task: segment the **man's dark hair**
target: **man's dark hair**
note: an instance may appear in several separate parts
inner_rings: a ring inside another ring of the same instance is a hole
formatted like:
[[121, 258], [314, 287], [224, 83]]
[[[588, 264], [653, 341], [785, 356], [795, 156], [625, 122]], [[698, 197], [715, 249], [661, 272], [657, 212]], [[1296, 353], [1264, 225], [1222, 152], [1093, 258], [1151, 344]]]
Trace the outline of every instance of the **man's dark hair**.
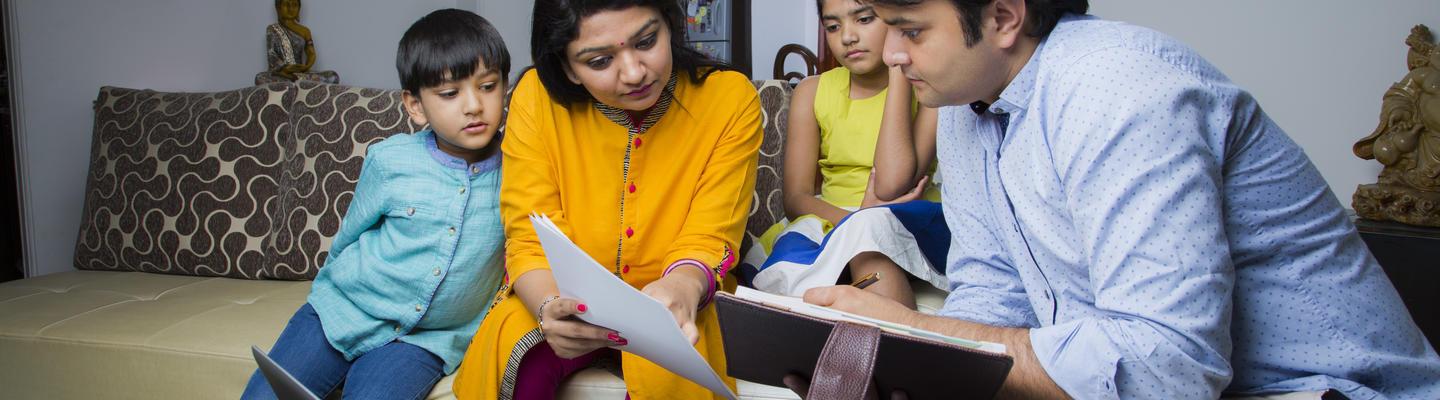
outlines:
[[458, 79], [470, 76], [483, 66], [500, 74], [502, 81], [508, 78], [511, 63], [510, 56], [498, 31], [484, 18], [472, 12], [456, 9], [441, 9], [433, 12], [416, 21], [402, 36], [396, 58], [396, 67], [404, 90], [418, 97], [420, 89], [440, 85], [448, 79]]
[[670, 33], [670, 47], [674, 69], [686, 71], [693, 83], [701, 83], [711, 73], [724, 70], [737, 70], [732, 65], [712, 58], [686, 44], [685, 15], [677, 0], [537, 0], [534, 7], [532, 24], [531, 49], [535, 69], [542, 84], [554, 99], [567, 107], [575, 103], [593, 101], [594, 97], [582, 86], [570, 81], [564, 69], [567, 62], [566, 47], [578, 37], [580, 23], [582, 19], [602, 11], [621, 10], [631, 7], [646, 7], [657, 11]]
[[[1028, 29], [1025, 33], [1030, 37], [1044, 38], [1053, 30], [1060, 18], [1066, 14], [1085, 14], [1088, 10], [1088, 0], [1025, 0]], [[974, 46], [982, 37], [981, 26], [982, 9], [995, 0], [950, 0], [960, 15], [961, 27], [965, 35], [966, 46]], [[871, 3], [893, 6], [905, 7], [918, 5], [926, 0], [865, 0]]]

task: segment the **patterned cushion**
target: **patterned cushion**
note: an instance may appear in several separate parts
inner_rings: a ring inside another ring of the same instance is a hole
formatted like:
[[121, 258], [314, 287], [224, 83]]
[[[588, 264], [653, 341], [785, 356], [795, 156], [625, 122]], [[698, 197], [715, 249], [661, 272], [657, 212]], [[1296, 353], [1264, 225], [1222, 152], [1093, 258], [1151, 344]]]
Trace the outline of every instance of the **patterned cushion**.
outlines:
[[761, 104], [762, 124], [764, 132], [760, 153], [755, 190], [751, 210], [747, 220], [746, 235], [740, 254], [746, 254], [753, 240], [785, 216], [782, 191], [782, 181], [783, 152], [788, 119], [789, 105], [792, 88], [787, 82], [776, 80], [758, 80], [753, 82], [758, 90]]
[[154, 272], [172, 274], [257, 278], [269, 263], [262, 244], [272, 228], [268, 212], [276, 209], [280, 185], [276, 178], [284, 156], [276, 132], [288, 129], [288, 107], [295, 93], [292, 85], [279, 84], [217, 93], [170, 93], [109, 87], [102, 88], [95, 103], [95, 121], [82, 222], [76, 244], [75, 266], [80, 269]]
[[364, 88], [302, 81], [297, 84], [297, 96], [291, 107], [293, 135], [284, 135], [286, 152], [280, 181], [284, 189], [280, 201], [281, 206], [273, 210], [272, 219], [280, 222], [275, 225], [272, 240], [266, 248], [273, 256], [273, 268], [263, 279], [313, 279], [327, 256], [329, 247], [351, 200], [368, 146], [396, 133], [412, 133], [424, 128], [414, 124], [403, 110], [401, 91]]

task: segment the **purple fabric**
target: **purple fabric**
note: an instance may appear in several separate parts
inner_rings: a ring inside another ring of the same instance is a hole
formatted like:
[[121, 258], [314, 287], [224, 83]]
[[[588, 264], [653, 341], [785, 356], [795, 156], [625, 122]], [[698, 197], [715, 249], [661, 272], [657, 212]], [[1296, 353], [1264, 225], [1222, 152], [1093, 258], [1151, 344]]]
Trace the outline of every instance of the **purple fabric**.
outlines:
[[601, 357], [616, 357], [618, 352], [612, 349], [600, 349], [572, 359], [560, 358], [544, 340], [529, 350], [523, 358], [517, 374], [513, 400], [550, 400], [555, 399], [557, 391], [562, 381], [571, 375], [589, 366]]

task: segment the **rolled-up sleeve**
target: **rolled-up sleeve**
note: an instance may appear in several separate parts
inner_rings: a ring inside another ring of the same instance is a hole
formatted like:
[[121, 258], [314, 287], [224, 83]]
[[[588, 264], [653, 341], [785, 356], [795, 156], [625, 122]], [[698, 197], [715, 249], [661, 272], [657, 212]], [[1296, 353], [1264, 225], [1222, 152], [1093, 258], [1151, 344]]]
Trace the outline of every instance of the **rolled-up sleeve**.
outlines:
[[762, 136], [758, 95], [747, 85], [737, 95], [741, 104], [729, 119], [704, 168], [682, 230], [668, 248], [662, 265], [669, 265], [679, 260], [691, 259], [712, 267], [720, 266], [726, 247], [736, 258], [750, 208], [755, 183], [759, 149]]
[[[1036, 356], [1054, 382], [1075, 398], [1216, 398], [1231, 380], [1231, 314], [1235, 278], [1223, 220], [1222, 168], [1225, 145], [1222, 141], [1231, 116], [1214, 88], [1207, 87], [1187, 73], [1153, 58], [1128, 56], [1125, 63], [1105, 59], [1125, 50], [1087, 55], [1055, 84], [1067, 100], [1052, 102], [1044, 112], [1054, 129], [1047, 133], [1053, 146], [1055, 167], [1067, 195], [1066, 204], [1088, 274], [1096, 314], [1032, 330], [1030, 335]], [[1100, 77], [1134, 77], [1125, 83]], [[1059, 115], [1086, 116], [1066, 119]]]

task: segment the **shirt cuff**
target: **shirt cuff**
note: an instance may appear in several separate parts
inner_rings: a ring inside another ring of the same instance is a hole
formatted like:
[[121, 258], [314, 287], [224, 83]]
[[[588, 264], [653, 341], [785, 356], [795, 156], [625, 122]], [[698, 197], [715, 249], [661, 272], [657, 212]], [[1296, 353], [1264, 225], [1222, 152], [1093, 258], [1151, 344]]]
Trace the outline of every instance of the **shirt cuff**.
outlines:
[[1116, 372], [1122, 356], [1113, 343], [1095, 324], [1101, 323], [1088, 318], [1030, 330], [1031, 345], [1035, 356], [1050, 378], [1063, 390], [1073, 398], [1082, 399], [1118, 399], [1118, 389], [1115, 382]]

